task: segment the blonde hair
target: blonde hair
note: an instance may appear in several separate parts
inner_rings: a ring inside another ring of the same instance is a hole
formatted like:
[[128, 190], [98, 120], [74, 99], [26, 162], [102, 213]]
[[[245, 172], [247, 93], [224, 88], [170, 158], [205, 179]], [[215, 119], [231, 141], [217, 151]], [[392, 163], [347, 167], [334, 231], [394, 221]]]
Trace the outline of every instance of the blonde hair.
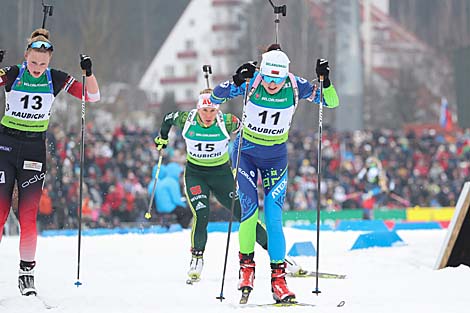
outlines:
[[[42, 41], [47, 42], [52, 45], [52, 43], [49, 38], [50, 38], [50, 34], [49, 31], [43, 28], [39, 28], [35, 30], [31, 33], [31, 34], [27, 41], [27, 51], [31, 50], [30, 45], [33, 43], [37, 41]], [[52, 51], [45, 48], [46, 47], [42, 47], [38, 49], [34, 49], [37, 51], [44, 52], [50, 52]]]
[[209, 88], [208, 88], [201, 90], [199, 94], [201, 95], [204, 94], [211, 94], [213, 89]]

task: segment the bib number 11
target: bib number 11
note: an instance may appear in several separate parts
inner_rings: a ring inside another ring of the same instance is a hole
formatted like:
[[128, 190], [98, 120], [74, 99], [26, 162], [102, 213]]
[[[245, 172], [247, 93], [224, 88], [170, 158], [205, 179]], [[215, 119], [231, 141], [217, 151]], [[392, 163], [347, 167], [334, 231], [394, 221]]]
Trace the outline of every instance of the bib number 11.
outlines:
[[[261, 122], [262, 124], [266, 124], [267, 117], [268, 111], [264, 111], [260, 113], [259, 112], [259, 116], [261, 116]], [[279, 120], [280, 114], [280, 112], [276, 112], [278, 113], [273, 114], [270, 116], [274, 121], [273, 120], [273, 125], [277, 125]]]

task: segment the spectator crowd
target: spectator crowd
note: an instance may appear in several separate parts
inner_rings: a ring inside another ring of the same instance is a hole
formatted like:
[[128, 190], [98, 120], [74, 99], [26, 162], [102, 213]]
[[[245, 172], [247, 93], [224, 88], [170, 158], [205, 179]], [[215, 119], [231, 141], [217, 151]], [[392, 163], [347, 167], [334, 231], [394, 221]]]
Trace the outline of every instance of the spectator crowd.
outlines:
[[[438, 133], [433, 129], [417, 132], [411, 131], [369, 130], [339, 133], [327, 128], [323, 132], [321, 201], [323, 210], [343, 210], [364, 207], [362, 194], [367, 192], [358, 176], [368, 157], [375, 156], [381, 161], [389, 183], [393, 188], [388, 192], [382, 205], [391, 208], [402, 208], [407, 206], [395, 199], [406, 199], [410, 206], [433, 207], [454, 206], [465, 179], [470, 176], [470, 132], [448, 135]], [[143, 222], [149, 201], [148, 186], [152, 180], [151, 173], [159, 156], [153, 144], [154, 130], [147, 130], [137, 127], [121, 126], [112, 131], [101, 130], [98, 125], [88, 124], [86, 131], [86, 143], [84, 157], [84, 182], [82, 208], [83, 221], [87, 227], [111, 227], [127, 223]], [[39, 211], [39, 220], [42, 229], [53, 228], [73, 228], [77, 226], [77, 217], [79, 204], [80, 142], [79, 132], [67, 132], [55, 124], [48, 132], [48, 169]], [[317, 190], [317, 177], [316, 172], [318, 141], [316, 130], [298, 131], [292, 130], [289, 141], [289, 183], [284, 210], [311, 210], [316, 208]], [[170, 133], [170, 147], [166, 151], [163, 163], [174, 162], [185, 164], [184, 143], [179, 133]], [[223, 218], [229, 216], [215, 203], [214, 217]]]

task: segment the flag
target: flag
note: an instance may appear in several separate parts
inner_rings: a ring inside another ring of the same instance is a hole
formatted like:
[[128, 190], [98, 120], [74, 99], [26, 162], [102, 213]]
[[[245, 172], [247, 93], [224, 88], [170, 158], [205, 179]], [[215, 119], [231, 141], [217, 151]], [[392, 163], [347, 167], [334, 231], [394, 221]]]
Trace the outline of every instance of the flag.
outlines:
[[452, 115], [448, 105], [447, 99], [444, 97], [441, 98], [440, 118], [440, 126], [446, 130], [451, 130], [453, 127]]

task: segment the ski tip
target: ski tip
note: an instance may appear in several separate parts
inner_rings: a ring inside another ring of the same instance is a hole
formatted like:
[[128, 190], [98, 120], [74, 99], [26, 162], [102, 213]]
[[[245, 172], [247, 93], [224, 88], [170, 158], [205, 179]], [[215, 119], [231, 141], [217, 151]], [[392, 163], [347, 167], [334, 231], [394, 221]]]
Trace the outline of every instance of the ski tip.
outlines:
[[239, 304], [247, 304], [248, 300], [252, 290], [252, 288], [248, 287], [244, 287], [240, 290], [242, 291], [242, 295], [240, 299]]
[[83, 284], [79, 281], [77, 281], [73, 284], [77, 286], [77, 288], [81, 286]]
[[191, 277], [186, 280], [186, 284], [191, 285], [200, 281], [200, 278], [198, 277]]

